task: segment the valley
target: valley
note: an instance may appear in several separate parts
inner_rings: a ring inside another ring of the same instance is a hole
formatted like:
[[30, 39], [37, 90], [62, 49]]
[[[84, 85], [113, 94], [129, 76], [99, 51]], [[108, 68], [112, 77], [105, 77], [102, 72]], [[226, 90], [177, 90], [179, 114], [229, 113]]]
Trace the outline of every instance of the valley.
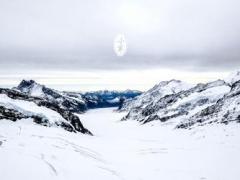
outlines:
[[218, 124], [200, 127], [190, 130], [180, 129], [176, 129], [170, 124], [161, 126], [160, 122], [154, 121], [144, 125], [139, 124], [137, 121], [119, 121], [126, 113], [115, 112], [116, 108], [102, 108], [87, 111], [87, 113], [78, 115], [87, 129], [91, 129], [94, 136], [85, 135], [65, 131], [61, 128], [53, 127], [46, 127], [23, 120], [14, 122], [6, 120], [1, 120], [0, 127], [0, 159], [1, 179], [15, 180], [16, 179], [44, 179], [48, 180], [61, 179], [67, 179], [72, 180], [78, 177], [87, 180], [95, 180], [99, 179], [110, 180], [120, 179], [125, 180], [157, 180], [161, 179], [170, 180], [176, 179], [193, 180], [201, 180], [205, 179], [218, 180], [226, 180], [224, 179], [239, 180], [240, 174], [238, 169], [240, 160], [239, 152], [240, 148], [239, 142], [240, 134], [240, 123], [232, 123], [228, 125]]

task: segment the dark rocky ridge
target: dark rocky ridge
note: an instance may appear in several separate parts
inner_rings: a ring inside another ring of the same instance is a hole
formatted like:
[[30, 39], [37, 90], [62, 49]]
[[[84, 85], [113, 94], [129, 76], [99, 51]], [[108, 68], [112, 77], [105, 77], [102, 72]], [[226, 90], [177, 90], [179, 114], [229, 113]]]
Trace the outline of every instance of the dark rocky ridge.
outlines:
[[[110, 91], [106, 90], [102, 91], [96, 91], [83, 93], [75, 92], [69, 92], [63, 91], [63, 92], [52, 89], [45, 86], [37, 83], [33, 80], [22, 80], [22, 81], [15, 89], [25, 94], [33, 96], [39, 96], [50, 101], [54, 101], [60, 105], [65, 109], [69, 110], [69, 111], [78, 113], [82, 113], [89, 109], [97, 108], [116, 107], [121, 106], [123, 102], [122, 101], [122, 100], [134, 98], [142, 93], [139, 91], [130, 90], [122, 91]], [[42, 93], [35, 94], [34, 92], [36, 88]]]
[[[121, 120], [129, 120], [131, 119], [146, 123], [157, 120], [158, 121], [165, 122], [171, 120], [175, 120], [176, 118], [180, 118], [184, 121], [176, 126], [179, 128], [189, 127], [197, 122], [201, 123], [204, 121], [202, 117], [207, 115], [216, 113], [220, 111], [220, 105], [222, 101], [222, 98], [226, 98], [234, 95], [234, 99], [236, 100], [236, 96], [240, 92], [235, 90], [239, 88], [235, 83], [231, 87], [229, 84], [222, 80], [218, 80], [216, 81], [204, 84], [198, 84], [190, 89], [181, 91], [177, 93], [166, 95], [156, 100], [156, 98], [150, 101], [146, 100], [142, 100], [139, 102], [147, 102], [147, 104], [142, 104], [136, 107], [132, 107], [126, 116]], [[227, 121], [235, 121], [237, 119], [228, 119]], [[199, 112], [199, 114], [194, 116], [194, 115]], [[221, 121], [221, 122], [225, 123], [226, 121]], [[192, 119], [188, 121], [186, 119]], [[230, 92], [230, 87], [232, 88]], [[218, 92], [218, 88], [220, 91]]]
[[[13, 99], [28, 101], [33, 102], [39, 106], [43, 106], [48, 108], [57, 112], [66, 120], [70, 123], [71, 124], [69, 124], [62, 122], [58, 124], [55, 125], [60, 126], [69, 131], [74, 132], [79, 132], [92, 135], [92, 133], [87, 129], [83, 126], [78, 116], [77, 116], [70, 111], [65, 108], [61, 107], [56, 101], [52, 101], [44, 99], [43, 98], [30, 96], [26, 94], [13, 90], [0, 88], [0, 94], [4, 94]], [[40, 116], [34, 115], [30, 115], [30, 116], [13, 109], [9, 109], [5, 107], [1, 106], [1, 119], [9, 119], [15, 121], [18, 119], [29, 118], [33, 118], [34, 122], [41, 124], [46, 126], [47, 119]]]
[[28, 80], [22, 80], [20, 84], [16, 87], [16, 90], [18, 90], [23, 93], [29, 95], [31, 95], [32, 91], [34, 91], [35, 86], [36, 87], [42, 91], [42, 94], [39, 94], [39, 96], [47, 100], [57, 104], [62, 107], [62, 109], [68, 110], [72, 112], [81, 113], [86, 111], [87, 109], [87, 107], [84, 101], [83, 100], [69, 97], [63, 93], [59, 91], [54, 90], [43, 85], [38, 84], [34, 81], [32, 80], [26, 81]]
[[227, 124], [231, 122], [240, 122], [240, 81], [237, 81], [231, 85], [231, 89], [230, 92], [220, 99], [214, 104], [213, 105], [206, 108], [180, 123], [177, 127], [178, 128], [190, 128], [194, 126], [201, 126], [207, 124], [218, 123], [222, 123]]

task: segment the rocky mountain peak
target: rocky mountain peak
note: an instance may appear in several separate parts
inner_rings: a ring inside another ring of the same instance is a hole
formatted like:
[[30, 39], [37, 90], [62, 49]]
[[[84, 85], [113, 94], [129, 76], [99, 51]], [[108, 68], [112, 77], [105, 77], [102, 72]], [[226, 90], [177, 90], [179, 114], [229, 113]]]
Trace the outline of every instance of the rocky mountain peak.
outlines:
[[19, 88], [27, 88], [34, 85], [34, 84], [38, 84], [33, 80], [27, 80], [23, 79], [17, 87], [17, 88], [21, 89]]
[[22, 92], [32, 96], [42, 97], [44, 96], [44, 92], [43, 94], [42, 90], [44, 86], [39, 84], [33, 80], [22, 80], [18, 86], [17, 85], [16, 89]]

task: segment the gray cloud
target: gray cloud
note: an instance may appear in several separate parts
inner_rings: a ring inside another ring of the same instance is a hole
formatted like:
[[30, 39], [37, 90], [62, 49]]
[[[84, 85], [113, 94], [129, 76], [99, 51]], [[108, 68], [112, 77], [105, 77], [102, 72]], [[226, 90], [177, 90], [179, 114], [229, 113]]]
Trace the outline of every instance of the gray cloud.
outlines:
[[[38, 0], [34, 1], [28, 0], [0, 0], [0, 60], [1, 66], [0, 71], [17, 71], [21, 69], [55, 70], [121, 69], [141, 69], [163, 67], [177, 69], [201, 71], [230, 70], [240, 67], [240, 20], [239, 1], [235, 0], [203, 0], [199, 1], [185, 0], [142, 1], [136, 0], [130, 1], [117, 1], [109, 0], [103, 1], [97, 0], [93, 1], [65, 0]], [[114, 38], [117, 33], [125, 34], [128, 45], [128, 51], [126, 56], [120, 58], [114, 54], [112, 44]], [[133, 15], [129, 12], [121, 11], [122, 7], [135, 11], [136, 9], [137, 14]], [[135, 16], [143, 13], [142, 19], [136, 19]]]

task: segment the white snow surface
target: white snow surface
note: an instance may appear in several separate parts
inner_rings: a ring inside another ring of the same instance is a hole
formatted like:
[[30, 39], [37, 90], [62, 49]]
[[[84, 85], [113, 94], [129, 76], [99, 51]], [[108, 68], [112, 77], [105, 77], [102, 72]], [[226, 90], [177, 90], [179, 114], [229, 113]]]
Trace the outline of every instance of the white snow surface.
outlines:
[[225, 77], [225, 82], [226, 82], [232, 85], [234, 83], [240, 80], [240, 70], [239, 70], [237, 71], [236, 71], [232, 73], [226, 78]]
[[32, 96], [40, 97], [44, 96], [44, 94], [42, 90], [42, 86], [38, 84], [35, 83], [32, 88], [30, 94]]
[[44, 127], [33, 123], [28, 120], [23, 120], [15, 122], [4, 120], [0, 120], [0, 179], [3, 180], [67, 180], [74, 180], [78, 179], [89, 180], [188, 180], [240, 180], [240, 174], [239, 168], [240, 162], [240, 124], [232, 123], [228, 125], [216, 124], [195, 128], [191, 130], [180, 129], [175, 129], [171, 126], [161, 126], [157, 121], [144, 125], [144, 126], [135, 121], [118, 121], [126, 114], [114, 112], [112, 107], [104, 109], [97, 109], [91, 110], [84, 114], [79, 115], [84, 125], [96, 135], [94, 136], [83, 135], [79, 133], [71, 133], [59, 128], [54, 128]]
[[4, 94], [0, 94], [0, 105], [2, 105], [8, 108], [13, 109], [14, 109], [27, 115], [39, 115], [45, 117], [49, 120], [49, 126], [54, 126], [56, 122], [64, 122], [69, 124], [69, 122], [67, 121], [58, 113], [57, 112], [45, 107], [41, 106], [39, 106], [33, 102], [26, 101], [22, 100], [17, 100], [10, 98], [6, 95]]

